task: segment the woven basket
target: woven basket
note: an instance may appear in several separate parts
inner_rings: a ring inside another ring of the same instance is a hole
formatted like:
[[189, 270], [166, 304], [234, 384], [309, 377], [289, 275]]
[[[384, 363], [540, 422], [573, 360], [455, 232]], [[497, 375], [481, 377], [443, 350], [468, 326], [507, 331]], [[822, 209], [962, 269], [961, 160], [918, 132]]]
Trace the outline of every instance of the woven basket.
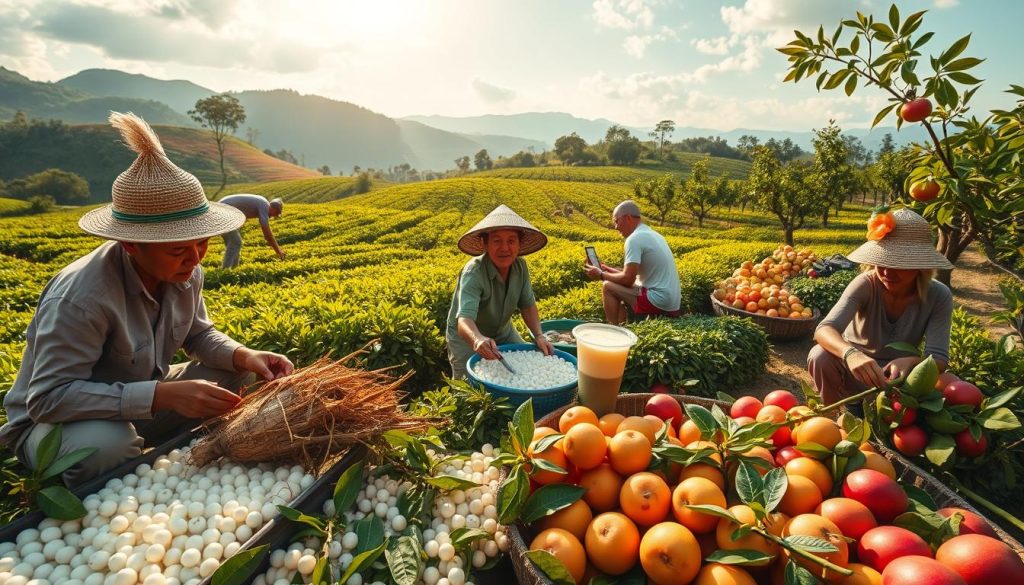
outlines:
[[718, 300], [714, 296], [710, 295], [712, 307], [716, 315], [721, 316], [729, 315], [749, 318], [764, 329], [770, 339], [777, 341], [804, 338], [812, 334], [821, 318], [821, 311], [815, 307], [811, 318], [799, 319], [794, 319], [778, 317], [770, 317], [737, 309]]
[[[890, 461], [896, 470], [898, 480], [903, 483], [916, 486], [931, 496], [939, 507], [957, 507], [966, 509], [984, 518], [984, 515], [961, 497], [923, 470], [893, 451], [875, 443], [876, 450]], [[508, 527], [507, 532], [509, 539], [509, 552], [518, 583], [522, 585], [553, 585], [552, 581], [538, 569], [525, 555], [532, 537], [522, 526], [516, 524]], [[624, 394], [619, 396], [616, 408], [617, 412], [626, 416], [643, 416], [646, 402], [655, 394]], [[717, 404], [728, 412], [728, 405], [721, 401], [697, 397], [674, 395], [681, 403], [698, 405], [710, 408]], [[1002, 541], [1006, 543], [1024, 559], [1024, 546], [998, 526], [986, 519]], [[557, 429], [559, 417], [570, 405], [550, 413], [537, 421], [537, 426], [549, 426]]]

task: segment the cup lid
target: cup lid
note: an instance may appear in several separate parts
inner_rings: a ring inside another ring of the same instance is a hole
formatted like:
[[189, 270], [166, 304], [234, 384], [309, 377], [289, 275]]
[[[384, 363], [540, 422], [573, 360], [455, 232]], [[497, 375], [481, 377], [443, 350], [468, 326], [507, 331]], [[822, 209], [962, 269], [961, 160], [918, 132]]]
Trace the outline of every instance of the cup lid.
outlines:
[[638, 341], [637, 336], [631, 331], [622, 327], [600, 323], [586, 323], [574, 327], [572, 332], [578, 343], [581, 341], [587, 344], [600, 347], [615, 348], [630, 347]]

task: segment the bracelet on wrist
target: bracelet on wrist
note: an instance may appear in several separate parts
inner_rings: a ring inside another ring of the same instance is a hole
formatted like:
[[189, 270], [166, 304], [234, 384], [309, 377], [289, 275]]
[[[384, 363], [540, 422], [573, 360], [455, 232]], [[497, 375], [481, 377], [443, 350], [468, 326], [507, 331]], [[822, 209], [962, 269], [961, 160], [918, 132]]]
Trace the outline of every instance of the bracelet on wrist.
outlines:
[[845, 365], [849, 368], [848, 358], [852, 353], [858, 353], [862, 350], [856, 347], [850, 347], [843, 353], [842, 359]]

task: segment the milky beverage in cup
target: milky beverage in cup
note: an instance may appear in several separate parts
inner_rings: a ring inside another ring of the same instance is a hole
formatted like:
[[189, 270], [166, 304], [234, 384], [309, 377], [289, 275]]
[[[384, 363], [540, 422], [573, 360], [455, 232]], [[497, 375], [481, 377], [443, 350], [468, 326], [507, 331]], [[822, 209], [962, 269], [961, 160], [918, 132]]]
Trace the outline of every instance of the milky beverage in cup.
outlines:
[[619, 392], [630, 347], [636, 343], [637, 339], [636, 335], [630, 331], [620, 327], [604, 324], [583, 324], [573, 328], [573, 334], [576, 339], [579, 377], [578, 394], [579, 404], [588, 407], [599, 416], [615, 411], [617, 396]]

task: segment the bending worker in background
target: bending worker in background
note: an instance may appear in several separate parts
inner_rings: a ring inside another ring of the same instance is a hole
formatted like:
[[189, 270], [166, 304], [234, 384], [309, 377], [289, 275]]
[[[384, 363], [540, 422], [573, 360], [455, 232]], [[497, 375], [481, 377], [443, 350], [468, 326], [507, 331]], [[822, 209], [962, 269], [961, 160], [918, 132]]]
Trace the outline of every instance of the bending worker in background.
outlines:
[[[263, 196], [251, 194], [236, 194], [227, 196], [221, 199], [220, 203], [236, 208], [243, 213], [246, 219], [258, 218], [263, 235], [267, 243], [275, 252], [280, 260], [287, 256], [278, 244], [269, 224], [269, 218], [280, 216], [283, 208], [283, 202], [279, 197], [269, 201]], [[222, 263], [222, 268], [232, 268], [238, 265], [240, 261], [240, 253], [243, 242], [240, 228], [224, 233], [225, 251]]]
[[630, 199], [617, 205], [613, 211], [613, 226], [625, 239], [624, 267], [620, 269], [603, 264], [597, 267], [586, 264], [587, 275], [592, 279], [603, 281], [603, 303], [606, 322], [619, 326], [627, 320], [626, 306], [638, 317], [659, 316], [677, 317], [680, 313], [681, 297], [679, 275], [672, 252], [665, 239], [643, 222], [638, 205]]
[[[237, 389], [258, 375], [269, 380], [290, 374], [294, 367], [284, 355], [249, 349], [216, 330], [208, 317], [202, 293], [204, 279], [200, 263], [206, 253], [209, 238], [238, 228], [246, 221], [242, 213], [231, 207], [208, 201], [199, 180], [170, 162], [150, 126], [133, 114], [112, 113], [110, 120], [139, 158], [112, 183], [112, 204], [86, 213], [78, 223], [84, 231], [109, 240], [60, 271], [45, 287], [26, 333], [26, 346], [17, 378], [3, 401], [10, 420], [0, 430], [0, 439], [29, 469], [36, 467], [39, 444], [57, 425], [61, 425], [61, 443], [54, 460], [82, 448], [95, 448], [95, 452], [62, 473], [65, 484], [74, 485], [111, 470], [123, 462], [140, 455], [144, 437], [151, 444], [191, 428], [200, 420], [223, 414], [238, 405]], [[194, 361], [171, 365], [172, 358], [180, 348]]]

